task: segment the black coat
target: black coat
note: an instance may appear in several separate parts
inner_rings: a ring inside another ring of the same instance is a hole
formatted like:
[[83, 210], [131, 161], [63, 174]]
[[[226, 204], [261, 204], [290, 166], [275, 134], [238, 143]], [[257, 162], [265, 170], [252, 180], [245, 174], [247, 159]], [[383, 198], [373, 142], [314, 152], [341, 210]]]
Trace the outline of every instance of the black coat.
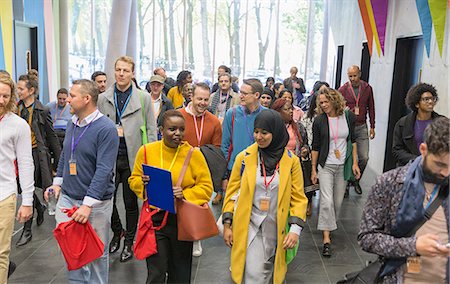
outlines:
[[222, 185], [222, 178], [227, 168], [227, 162], [221, 149], [211, 144], [206, 144], [208, 145], [201, 146], [200, 149], [205, 158], [209, 168], [214, 187], [214, 191], [217, 192], [221, 189]]
[[[414, 128], [417, 116], [417, 112], [412, 112], [407, 115], [399, 119], [394, 128], [394, 134], [392, 148], [392, 153], [397, 162], [397, 166], [402, 166], [406, 165], [409, 161], [414, 159], [421, 154], [417, 148], [416, 140], [414, 136]], [[431, 116], [433, 120], [441, 116], [434, 111]]]
[[[39, 159], [39, 161], [34, 161], [35, 164], [39, 162], [41, 178], [42, 184], [36, 184], [36, 186], [45, 189], [51, 185], [53, 181], [51, 157], [53, 157], [55, 166], [58, 164], [61, 151], [60, 143], [54, 130], [49, 108], [43, 105], [40, 101], [36, 99], [33, 114], [31, 125], [31, 129], [35, 134]], [[22, 101], [20, 101], [18, 106], [21, 111], [24, 107], [24, 105]]]

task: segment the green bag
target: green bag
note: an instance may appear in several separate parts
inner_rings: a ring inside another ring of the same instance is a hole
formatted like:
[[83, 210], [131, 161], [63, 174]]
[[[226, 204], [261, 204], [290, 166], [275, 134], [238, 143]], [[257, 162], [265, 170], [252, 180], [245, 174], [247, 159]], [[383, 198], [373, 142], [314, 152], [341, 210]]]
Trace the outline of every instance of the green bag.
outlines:
[[[286, 252], [285, 258], [287, 266], [296, 256], [298, 251], [299, 246], [299, 242], [298, 241], [295, 247], [291, 249], [287, 249]], [[288, 233], [290, 229], [290, 226], [287, 220], [285, 230], [286, 234]], [[288, 214], [288, 218], [289, 220], [289, 216]]]
[[148, 143], [148, 139], [146, 125], [145, 107], [144, 106], [143, 96], [141, 92], [140, 94], [140, 98], [142, 114], [144, 124], [140, 127], [141, 132], [142, 136], [142, 145], [144, 145]]
[[[344, 166], [344, 180], [349, 181], [354, 181], [355, 179], [353, 172], [352, 165], [353, 167], [353, 159], [352, 155], [353, 147], [350, 137], [350, 135], [348, 135], [347, 144], [346, 156]], [[348, 127], [350, 128], [349, 121], [349, 111], [348, 109], [344, 111], [345, 113], [346, 118]]]

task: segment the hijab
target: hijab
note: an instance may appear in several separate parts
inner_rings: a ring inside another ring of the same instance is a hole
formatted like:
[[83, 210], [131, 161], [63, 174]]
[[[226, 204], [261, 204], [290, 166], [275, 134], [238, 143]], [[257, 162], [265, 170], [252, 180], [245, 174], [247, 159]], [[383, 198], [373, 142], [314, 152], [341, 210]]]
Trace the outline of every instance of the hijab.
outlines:
[[276, 167], [280, 160], [284, 152], [284, 150], [289, 140], [289, 135], [280, 114], [276, 111], [269, 109], [265, 109], [256, 116], [254, 124], [254, 128], [260, 128], [272, 134], [272, 140], [268, 147], [264, 148], [259, 148], [258, 146], [260, 156], [264, 162], [264, 165], [267, 175], [270, 176], [274, 174]]

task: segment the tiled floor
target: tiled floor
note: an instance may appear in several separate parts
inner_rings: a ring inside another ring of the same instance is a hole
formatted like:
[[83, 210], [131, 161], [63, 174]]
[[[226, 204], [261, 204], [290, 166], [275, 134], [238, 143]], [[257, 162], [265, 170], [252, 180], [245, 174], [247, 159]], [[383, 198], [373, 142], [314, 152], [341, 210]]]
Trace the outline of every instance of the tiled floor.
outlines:
[[[362, 183], [364, 193], [361, 197], [351, 190], [349, 198], [344, 200], [342, 210], [338, 224], [338, 230], [332, 233], [333, 248], [333, 257], [324, 259], [321, 255], [322, 243], [321, 232], [317, 231], [318, 193], [314, 201], [314, 208], [313, 213], [302, 233], [300, 239], [300, 248], [297, 256], [290, 265], [286, 278], [286, 283], [335, 283], [342, 278], [344, 274], [355, 271], [361, 268], [367, 260], [375, 259], [375, 257], [362, 251], [359, 247], [356, 240], [361, 212], [369, 189], [375, 182], [375, 174], [368, 168], [363, 178]], [[27, 246], [15, 249], [14, 245], [21, 233], [19, 224], [16, 225], [11, 256], [11, 260], [17, 264], [17, 268], [8, 283], [67, 283], [65, 272], [65, 263], [51, 232], [54, 227], [56, 221], [47, 215], [44, 224], [38, 228], [33, 223], [33, 239]], [[194, 258], [192, 272], [192, 283], [232, 283], [229, 274], [229, 250], [219, 236], [202, 242], [203, 254], [200, 258]], [[110, 283], [145, 283], [146, 275], [146, 268], [145, 261], [138, 261], [134, 259], [126, 263], [119, 263], [119, 252], [110, 255]], [[220, 208], [215, 205], [214, 210], [217, 215]], [[123, 205], [118, 209], [123, 213]]]

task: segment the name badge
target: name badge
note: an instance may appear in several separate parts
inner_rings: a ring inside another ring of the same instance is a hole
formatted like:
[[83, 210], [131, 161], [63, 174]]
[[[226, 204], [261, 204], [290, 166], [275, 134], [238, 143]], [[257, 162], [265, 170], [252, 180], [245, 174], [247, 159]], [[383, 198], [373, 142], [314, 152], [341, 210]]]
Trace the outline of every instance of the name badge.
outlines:
[[70, 175], [75, 176], [77, 175], [77, 168], [76, 161], [75, 159], [71, 159], [70, 161], [69, 159], [69, 171]]
[[354, 110], [354, 114], [358, 116], [360, 112], [359, 106], [355, 106]]
[[407, 260], [407, 272], [409, 273], [416, 274], [420, 273], [421, 269], [421, 261], [420, 257], [416, 256], [414, 257], [408, 257]]
[[337, 149], [335, 149], [334, 152], [337, 159], [340, 159], [341, 155], [340, 151]]
[[120, 137], [124, 137], [124, 133], [122, 125], [118, 124], [116, 126], [119, 138]]
[[264, 212], [267, 212], [269, 209], [270, 201], [270, 197], [262, 197], [260, 201], [260, 204], [259, 209]]

